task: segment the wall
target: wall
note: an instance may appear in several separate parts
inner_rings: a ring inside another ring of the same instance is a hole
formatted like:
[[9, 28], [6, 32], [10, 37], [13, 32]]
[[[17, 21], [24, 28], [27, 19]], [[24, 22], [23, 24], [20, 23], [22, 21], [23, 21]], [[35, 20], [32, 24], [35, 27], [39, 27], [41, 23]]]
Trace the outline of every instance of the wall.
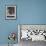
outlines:
[[20, 23], [23, 24], [46, 24], [46, 0], [24, 0], [26, 1], [22, 0], [24, 1], [19, 1], [21, 2], [20, 5], [20, 10], [21, 8], [20, 13], [21, 13], [20, 15], [21, 19], [20, 17]]
[[[14, 32], [15, 30], [16, 34], [18, 32], [17, 27], [18, 24], [46, 24], [46, 0], [0, 0], [0, 44], [7, 44], [8, 43], [8, 39], [7, 39], [9, 32]], [[15, 20], [5, 20], [5, 6], [10, 4], [15, 4], [17, 8], [17, 19]], [[17, 40], [16, 41], [17, 43]]]

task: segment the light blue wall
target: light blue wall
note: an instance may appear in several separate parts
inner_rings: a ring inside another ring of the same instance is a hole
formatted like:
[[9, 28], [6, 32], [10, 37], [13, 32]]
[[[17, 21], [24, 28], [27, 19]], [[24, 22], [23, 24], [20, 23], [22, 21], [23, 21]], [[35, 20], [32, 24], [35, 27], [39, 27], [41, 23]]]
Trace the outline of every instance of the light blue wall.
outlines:
[[46, 0], [24, 0], [26, 1], [22, 0], [24, 1], [20, 1], [20, 18], [21, 16], [20, 21], [21, 24], [27, 24], [25, 23], [30, 24], [46, 24]]
[[[8, 43], [8, 39], [7, 39], [9, 32], [15, 32], [13, 31], [17, 32], [18, 30], [17, 29], [17, 25], [20, 24], [46, 24], [46, 0], [0, 0], [0, 44], [3, 43]], [[5, 20], [5, 5], [9, 5], [10, 4], [15, 4], [17, 8], [17, 19], [15, 20]], [[16, 41], [17, 43], [17, 40]]]

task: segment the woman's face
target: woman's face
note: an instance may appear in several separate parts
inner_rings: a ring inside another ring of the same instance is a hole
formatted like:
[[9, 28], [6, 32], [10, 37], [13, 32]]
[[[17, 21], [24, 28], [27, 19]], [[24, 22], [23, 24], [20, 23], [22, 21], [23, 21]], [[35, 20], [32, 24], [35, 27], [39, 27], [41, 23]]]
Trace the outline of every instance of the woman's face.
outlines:
[[8, 8], [8, 13], [11, 15], [15, 13], [15, 8], [13, 7], [8, 7], [7, 10]]

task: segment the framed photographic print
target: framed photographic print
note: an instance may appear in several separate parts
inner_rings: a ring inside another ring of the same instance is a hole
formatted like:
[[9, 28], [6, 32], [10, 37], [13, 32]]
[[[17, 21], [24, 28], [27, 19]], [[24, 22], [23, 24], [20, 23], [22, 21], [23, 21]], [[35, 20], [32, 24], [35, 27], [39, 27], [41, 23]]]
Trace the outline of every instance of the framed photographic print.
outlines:
[[6, 5], [6, 18], [4, 19], [14, 19], [12, 20], [16, 19], [16, 6], [14, 5]]

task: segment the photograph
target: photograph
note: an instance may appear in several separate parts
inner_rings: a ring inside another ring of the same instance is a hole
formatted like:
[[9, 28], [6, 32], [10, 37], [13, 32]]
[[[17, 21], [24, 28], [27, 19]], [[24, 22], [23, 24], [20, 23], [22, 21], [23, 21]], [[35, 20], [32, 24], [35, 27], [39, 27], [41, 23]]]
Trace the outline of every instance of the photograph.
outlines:
[[6, 5], [6, 19], [14, 19], [12, 20], [16, 19], [16, 6], [14, 5]]

